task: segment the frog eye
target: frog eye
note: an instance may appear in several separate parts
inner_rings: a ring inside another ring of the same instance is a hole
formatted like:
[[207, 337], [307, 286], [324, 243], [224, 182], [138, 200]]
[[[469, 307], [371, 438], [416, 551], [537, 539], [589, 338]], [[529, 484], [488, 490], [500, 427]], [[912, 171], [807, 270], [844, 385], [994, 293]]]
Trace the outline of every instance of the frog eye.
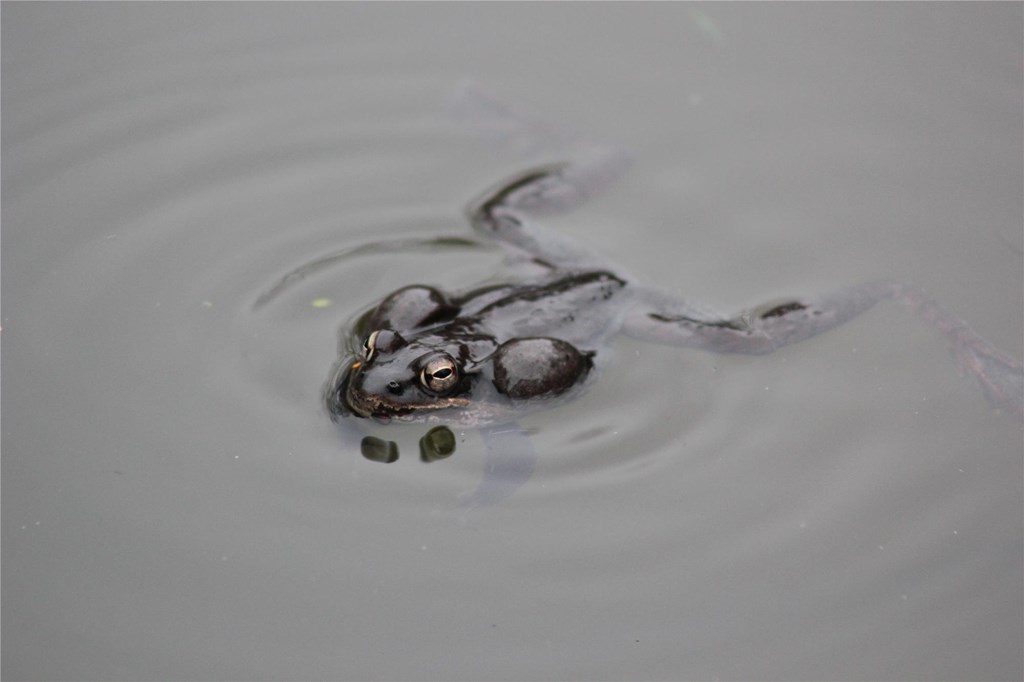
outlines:
[[451, 390], [456, 384], [459, 378], [458, 367], [453, 359], [445, 355], [441, 355], [431, 359], [423, 367], [420, 374], [421, 384], [431, 392], [440, 394]]
[[380, 331], [378, 330], [370, 333], [363, 341], [363, 357], [366, 362], [370, 362], [376, 354], [376, 344]]
[[369, 363], [380, 353], [392, 353], [403, 346], [407, 343], [403, 337], [396, 332], [385, 329], [372, 331], [364, 340], [362, 346], [362, 357], [365, 362]]

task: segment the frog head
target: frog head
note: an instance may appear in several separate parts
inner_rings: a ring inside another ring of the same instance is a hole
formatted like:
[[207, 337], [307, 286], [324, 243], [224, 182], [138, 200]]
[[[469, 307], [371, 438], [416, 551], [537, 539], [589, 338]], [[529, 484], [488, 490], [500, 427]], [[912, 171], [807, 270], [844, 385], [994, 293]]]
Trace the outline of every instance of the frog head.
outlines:
[[473, 381], [466, 353], [457, 348], [447, 348], [435, 337], [431, 337], [432, 344], [417, 340], [408, 341], [398, 332], [383, 329], [370, 332], [363, 341], [360, 356], [351, 359], [336, 387], [334, 399], [340, 413], [360, 417], [373, 417], [380, 421], [393, 419], [414, 420], [418, 413], [468, 406]]

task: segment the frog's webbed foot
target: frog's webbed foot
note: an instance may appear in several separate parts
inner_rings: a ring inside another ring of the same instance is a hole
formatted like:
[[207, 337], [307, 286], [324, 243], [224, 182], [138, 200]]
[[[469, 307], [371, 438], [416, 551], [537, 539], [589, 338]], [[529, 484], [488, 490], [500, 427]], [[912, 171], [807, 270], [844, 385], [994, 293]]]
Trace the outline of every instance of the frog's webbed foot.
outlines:
[[922, 290], [909, 285], [891, 284], [891, 295], [894, 300], [910, 310], [940, 332], [950, 341], [953, 354], [960, 364], [962, 373], [974, 376], [988, 400], [994, 407], [1015, 415], [1019, 420], [1024, 421], [1024, 364], [996, 348], [970, 327], [965, 321], [943, 309]]
[[1014, 358], [998, 350], [960, 319], [941, 308], [920, 289], [910, 285], [881, 281], [852, 286], [822, 296], [794, 299], [763, 305], [732, 318], [719, 317], [705, 312], [682, 300], [658, 291], [642, 289], [636, 292], [636, 305], [623, 322], [623, 332], [633, 338], [675, 346], [692, 347], [721, 353], [764, 354], [823, 333], [861, 314], [881, 300], [891, 299], [912, 311], [947, 339], [964, 372], [974, 376], [991, 404], [1024, 420], [1024, 365]]
[[995, 407], [1014, 414], [1024, 422], [1024, 367], [1019, 361], [995, 348], [967, 327], [969, 333], [962, 341], [958, 339], [954, 341], [954, 353], [957, 357], [964, 373], [975, 376], [988, 401]]

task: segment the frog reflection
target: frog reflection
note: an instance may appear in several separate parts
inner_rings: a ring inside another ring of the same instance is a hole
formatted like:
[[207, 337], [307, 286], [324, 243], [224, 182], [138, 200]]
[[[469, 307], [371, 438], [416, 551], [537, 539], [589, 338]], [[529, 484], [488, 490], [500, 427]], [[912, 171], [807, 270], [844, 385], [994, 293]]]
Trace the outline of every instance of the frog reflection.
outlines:
[[467, 213], [474, 230], [504, 247], [525, 275], [519, 281], [448, 294], [430, 286], [416, 285], [400, 288], [358, 319], [325, 386], [324, 399], [332, 418], [343, 416], [426, 423], [483, 426], [509, 423], [529, 412], [546, 409], [585, 390], [609, 359], [609, 343], [617, 333], [646, 341], [727, 353], [764, 354], [832, 329], [887, 298], [907, 306], [946, 337], [965, 371], [973, 375], [993, 404], [1024, 419], [1024, 372], [1019, 361], [995, 349], [962, 321], [938, 307], [918, 288], [891, 282], [871, 282], [827, 294], [768, 303], [735, 316], [719, 316], [674, 295], [642, 284], [613, 264], [533, 222], [532, 215], [542, 209], [569, 208], [601, 187], [616, 171], [616, 158], [599, 154], [579, 164], [562, 163], [530, 169], [495, 187], [469, 206]]
[[[447, 426], [438, 426], [429, 430], [419, 441], [420, 458], [422, 462], [429, 463], [442, 460], [451, 456], [456, 448], [456, 441], [454, 433]], [[360, 447], [362, 455], [368, 460], [388, 464], [396, 462], [399, 458], [399, 448], [397, 443], [370, 436], [366, 436], [361, 440]]]

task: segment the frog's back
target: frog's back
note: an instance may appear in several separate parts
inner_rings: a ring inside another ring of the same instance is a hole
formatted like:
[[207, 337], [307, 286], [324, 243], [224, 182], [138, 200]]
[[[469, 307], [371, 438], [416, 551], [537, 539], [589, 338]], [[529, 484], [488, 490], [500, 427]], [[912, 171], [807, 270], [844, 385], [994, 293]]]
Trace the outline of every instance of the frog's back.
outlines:
[[625, 304], [628, 293], [626, 280], [607, 270], [578, 271], [558, 270], [536, 282], [517, 286], [498, 299], [488, 302], [475, 310], [466, 310], [465, 314], [474, 318], [480, 326], [502, 342], [518, 337], [553, 337], [589, 350], [595, 350], [619, 329], [625, 310]]

